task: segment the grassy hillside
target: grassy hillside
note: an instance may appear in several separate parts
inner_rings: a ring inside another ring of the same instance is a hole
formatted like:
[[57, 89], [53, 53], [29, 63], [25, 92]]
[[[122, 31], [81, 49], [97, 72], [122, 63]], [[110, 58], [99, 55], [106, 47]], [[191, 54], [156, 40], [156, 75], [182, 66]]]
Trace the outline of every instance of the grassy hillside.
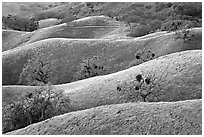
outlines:
[[3, 30], [2, 33], [2, 51], [10, 50], [11, 49], [15, 48], [24, 43], [28, 41], [30, 36], [31, 36], [31, 33], [27, 32], [20, 31], [10, 30]]
[[[68, 84], [56, 85], [53, 88], [64, 91], [67, 96], [71, 100], [70, 104], [70, 108], [74, 111], [90, 108], [103, 105], [112, 104], [131, 102], [143, 101], [139, 95], [138, 97], [138, 92], [134, 89], [139, 83], [135, 80], [137, 75], [140, 74], [144, 77], [154, 76], [157, 79], [153, 82], [160, 87], [158, 89], [156, 85], [152, 90], [155, 94], [158, 99], [157, 101], [176, 101], [194, 99], [202, 99], [202, 54], [201, 50], [193, 50], [191, 51], [187, 51], [175, 53], [158, 58], [139, 65], [113, 74], [105, 75], [74, 82]], [[31, 92], [35, 89], [40, 87], [30, 86], [3, 86], [2, 94], [3, 98], [3, 102], [8, 103], [11, 101], [18, 100], [17, 96], [25, 94], [25, 92]], [[120, 90], [117, 89], [118, 85], [122, 89]], [[148, 92], [148, 87], [143, 90]]]
[[[151, 37], [147, 39], [123, 39], [112, 41], [114, 40], [106, 39], [59, 39], [59, 38], [43, 40], [19, 47], [9, 51], [4, 51], [2, 54], [2, 67], [3, 85], [7, 85], [18, 84], [19, 76], [22, 71], [24, 65], [27, 61], [31, 57], [36, 54], [49, 58], [52, 65], [53, 73], [51, 82], [54, 84], [67, 83], [72, 81], [74, 73], [78, 71], [80, 63], [82, 63], [83, 59], [87, 57], [100, 56], [102, 57], [101, 61], [106, 69], [106, 74], [107, 74], [123, 70], [132, 66], [142, 63], [142, 60], [135, 58], [137, 52], [143, 52], [150, 51], [155, 54], [155, 58], [164, 55], [172, 53], [181, 51], [198, 49], [202, 49], [202, 31], [199, 27], [198, 29], [193, 29], [192, 32], [194, 35], [188, 43], [184, 42], [183, 39], [175, 39], [175, 34], [174, 32], [161, 35], [157, 37]], [[38, 36], [36, 32], [29, 41], [36, 41]], [[40, 33], [44, 36], [47, 34]], [[54, 35], [51, 32], [50, 35]], [[14, 72], [13, 68], [16, 68]]]
[[127, 135], [190, 135], [202, 135], [202, 100], [188, 100], [186, 101], [174, 102], [168, 103], [164, 102], [156, 103], [129, 103], [113, 105], [102, 106], [81, 111], [73, 112], [66, 114], [58, 116], [52, 118], [36, 124], [32, 125], [6, 134], [11, 135], [55, 135], [111, 135], [115, 134], [120, 135], [120, 134]]
[[[2, 39], [3, 43], [3, 51], [27, 44], [46, 39], [53, 38], [70, 38], [81, 39], [85, 38], [87, 39], [98, 38], [102, 38], [106, 36], [110, 33], [115, 30], [122, 29], [119, 27], [124, 27], [124, 23], [118, 22], [114, 20], [107, 17], [94, 16], [89, 18], [81, 21], [71, 22], [67, 25], [66, 23], [49, 27], [43, 28], [46, 26], [50, 26], [57, 21], [52, 19], [43, 20], [39, 22], [40, 28], [44, 29], [40, 29], [33, 32], [28, 32], [24, 35], [19, 35], [17, 39], [11, 32], [8, 39]], [[2, 35], [6, 35], [3, 33], [8, 33], [9, 30], [4, 30]]]

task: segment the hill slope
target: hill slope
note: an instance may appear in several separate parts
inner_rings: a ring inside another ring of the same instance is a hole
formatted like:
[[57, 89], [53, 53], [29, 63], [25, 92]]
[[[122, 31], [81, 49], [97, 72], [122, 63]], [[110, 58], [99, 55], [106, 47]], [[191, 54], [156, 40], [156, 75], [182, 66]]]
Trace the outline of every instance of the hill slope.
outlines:
[[[163, 56], [158, 58], [139, 65], [116, 73], [103, 76], [99, 76], [66, 84], [52, 86], [57, 90], [62, 90], [70, 100], [70, 107], [72, 111], [75, 111], [94, 107], [104, 105], [111, 104], [115, 104], [127, 102], [132, 102], [143, 101], [139, 91], [135, 90], [135, 87], [140, 83], [136, 80], [136, 76], [139, 74], [146, 78], [156, 78], [154, 82], [156, 86], [151, 88], [155, 96], [148, 96], [147, 101], [176, 101], [194, 99], [202, 99], [202, 50], [194, 50], [190, 51], [187, 51], [175, 53], [169, 55]], [[11, 101], [18, 100], [18, 98], [27, 92], [31, 92], [40, 87], [30, 86], [3, 86], [2, 93], [3, 101], [6, 105]], [[141, 91], [143, 92], [149, 92], [149, 86]], [[118, 91], [117, 87], [122, 88]]]
[[[125, 29], [124, 23], [119, 22], [104, 16], [92, 16], [87, 19], [82, 18], [81, 21], [74, 21], [67, 24], [66, 23], [58, 25], [47, 27], [45, 28], [42, 26], [48, 26], [51, 24], [59, 22], [55, 20], [51, 21], [52, 19], [43, 20], [39, 23], [42, 28], [37, 30], [33, 32], [28, 32], [24, 35], [19, 35], [19, 37], [17, 38], [11, 34], [9, 35], [10, 39], [2, 39], [3, 41], [3, 51], [24, 45], [32, 43], [38, 41], [51, 38], [67, 38], [82, 39], [86, 39], [99, 38], [101, 39], [109, 35], [109, 33], [115, 33], [112, 31], [122, 30], [120, 29]], [[123, 37], [125, 37], [126, 32], [122, 32], [121, 34], [117, 34], [118, 38], [122, 36]], [[3, 35], [7, 34], [9, 30], [3, 30]], [[43, 24], [44, 21], [44, 25]]]
[[2, 14], [3, 16], [7, 16], [9, 14], [22, 17], [27, 17], [32, 16], [43, 11], [44, 10], [48, 9], [53, 6], [61, 5], [61, 3], [56, 2], [52, 3], [54, 2], [3, 2], [2, 5]]
[[167, 103], [129, 103], [113, 105], [102, 106], [81, 111], [73, 112], [66, 114], [58, 116], [52, 118], [36, 124], [31, 125], [27, 127], [6, 134], [13, 135], [43, 135], [47, 134], [52, 135], [91, 135], [110, 135], [115, 134], [119, 135], [121, 134], [130, 135], [128, 134], [137, 135], [187, 135], [202, 135], [202, 100], [192, 100], [190, 101], [186, 101]]
[[[144, 58], [146, 61], [150, 59], [146, 56], [146, 52], [149, 51], [155, 54], [155, 58], [164, 55], [172, 53], [181, 51], [198, 49], [202, 49], [202, 31], [199, 27], [198, 29], [193, 29], [194, 37], [192, 37], [190, 42], [184, 42], [183, 39], [175, 39], [175, 33], [169, 33], [147, 38], [148, 39], [122, 39], [118, 40], [102, 39], [69, 39], [55, 38], [51, 39], [43, 40], [19, 47], [12, 50], [2, 52], [2, 69], [3, 85], [9, 85], [18, 84], [19, 76], [22, 71], [23, 67], [27, 60], [35, 55], [44, 56], [45, 58], [49, 58], [50, 63], [52, 63], [53, 73], [51, 83], [56, 84], [67, 83], [73, 81], [73, 75], [79, 70], [80, 64], [84, 59], [84, 58], [96, 56], [101, 56], [101, 62], [106, 69], [106, 74], [113, 73], [130, 67], [144, 62], [140, 59], [136, 59], [136, 54], [139, 52], [144, 53]], [[14, 72], [13, 68], [17, 68]], [[35, 39], [33, 35], [32, 40]]]

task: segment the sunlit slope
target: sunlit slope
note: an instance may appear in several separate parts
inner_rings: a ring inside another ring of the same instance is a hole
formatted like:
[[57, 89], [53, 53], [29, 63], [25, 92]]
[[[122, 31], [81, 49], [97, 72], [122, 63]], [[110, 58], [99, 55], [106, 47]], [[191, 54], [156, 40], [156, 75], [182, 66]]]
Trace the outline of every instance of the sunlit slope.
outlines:
[[13, 135], [76, 135], [111, 135], [115, 134], [120, 135], [120, 134], [127, 135], [190, 135], [202, 135], [202, 100], [188, 100], [186, 101], [173, 102], [149, 103], [129, 103], [113, 105], [102, 106], [81, 111], [73, 112], [66, 114], [58, 116], [52, 118], [36, 124], [31, 125], [27, 127], [6, 134]]
[[[137, 85], [140, 83], [136, 81], [136, 77], [139, 73], [145, 78], [154, 78], [154, 83], [159, 86], [159, 88], [156, 86], [151, 88], [157, 99], [151, 101], [177, 101], [193, 99], [202, 99], [202, 50], [193, 50], [191, 51], [187, 51], [170, 54], [147, 62], [131, 68], [111, 74], [87, 79], [78, 81], [71, 83], [52, 86], [56, 90], [62, 90], [70, 100], [70, 107], [72, 111], [75, 111], [94, 107], [103, 105], [112, 104], [131, 102], [144, 101], [140, 95], [137, 90], [134, 90]], [[24, 86], [3, 86], [2, 93], [5, 104], [11, 100], [19, 100], [16, 98], [14, 99], [13, 97], [21, 96], [27, 92], [31, 92], [40, 87]], [[146, 88], [142, 91], [144, 92], [148, 91], [148, 88]], [[147, 101], [153, 99], [151, 96]], [[119, 86], [122, 90], [117, 90]]]
[[[175, 34], [173, 33], [164, 34], [152, 37], [145, 39], [123, 39], [119, 40], [101, 39], [72, 39], [56, 38], [44, 40], [36, 42], [13, 49], [14, 50], [4, 51], [2, 54], [2, 67], [3, 85], [10, 85], [17, 84], [21, 72], [25, 64], [29, 58], [36, 54], [44, 56], [47, 58], [50, 58], [50, 61], [53, 65], [53, 72], [51, 82], [54, 84], [58, 84], [70, 82], [73, 80], [73, 76], [75, 72], [79, 70], [79, 65], [83, 60], [84, 58], [96, 56], [100, 56], [102, 57], [101, 61], [106, 69], [106, 74], [113, 73], [118, 71], [123, 70], [132, 66], [142, 63], [142, 59], [136, 59], [136, 54], [141, 51], [145, 53], [145, 52], [149, 51], [155, 54], [155, 58], [172, 53], [181, 51], [190, 50], [202, 49], [202, 33], [201, 28], [197, 29], [193, 29], [194, 37], [192, 37], [190, 42], [184, 42], [183, 39], [175, 39]], [[15, 71], [12, 69], [15, 68]]]
[[[110, 35], [114, 35], [118, 37], [119, 38], [124, 37], [122, 38], [126, 38], [125, 34], [126, 35], [124, 23], [113, 20], [108, 17], [102, 16], [92, 16], [84, 18], [74, 21], [73, 21], [67, 24], [65, 23], [58, 25], [54, 25], [60, 23], [60, 20], [54, 19], [47, 19], [39, 21], [39, 29], [33, 32], [28, 32], [24, 35], [21, 35], [17, 38], [11, 34], [9, 35], [10, 39], [2, 39], [3, 43], [3, 51], [17, 47], [28, 44], [38, 41], [51, 38], [63, 38], [84, 39], [93, 39], [97, 38], [98, 39], [102, 39]], [[3, 33], [8, 33], [9, 30], [5, 30], [2, 32], [4, 36], [5, 34]], [[117, 32], [120, 31], [120, 34]]]

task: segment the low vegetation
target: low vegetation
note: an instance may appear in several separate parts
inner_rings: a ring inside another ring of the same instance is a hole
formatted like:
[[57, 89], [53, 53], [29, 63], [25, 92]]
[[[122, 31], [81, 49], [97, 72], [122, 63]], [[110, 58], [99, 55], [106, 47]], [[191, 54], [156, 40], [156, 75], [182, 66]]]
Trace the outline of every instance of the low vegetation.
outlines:
[[104, 66], [105, 67], [102, 63], [102, 62], [101, 58], [103, 57], [97, 56], [93, 56], [95, 57], [84, 59], [83, 61], [80, 65], [80, 67], [79, 71], [77, 71], [74, 75], [74, 76], [73, 80], [76, 81], [74, 80], [79, 80], [88, 78], [96, 76], [103, 75], [105, 74], [105, 70]]
[[36, 20], [31, 19], [18, 17], [16, 16], [9, 15], [7, 16], [3, 16], [2, 20], [2, 24], [3, 23], [5, 28], [16, 30], [21, 31], [28, 31], [30, 32], [38, 29], [38, 24], [39, 26], [38, 22], [34, 21]]
[[[30, 59], [28, 61], [25, 65], [25, 66], [21, 74], [20, 73], [19, 82], [17, 83], [25, 85], [42, 85], [47, 84], [49, 83], [51, 78], [50, 79], [51, 73], [51, 64], [49, 63], [49, 59], [46, 58], [46, 56], [41, 56], [40, 58], [38, 54], [34, 57], [33, 57]], [[36, 56], [38, 56], [37, 60], [36, 57]]]
[[57, 115], [65, 113], [70, 111], [69, 108], [69, 103], [70, 101], [68, 97], [65, 99], [62, 91], [54, 91], [51, 86], [46, 86], [39, 89], [34, 92], [27, 93], [25, 96], [20, 99], [20, 101], [16, 102], [15, 101], [5, 106], [3, 106], [2, 117], [3, 123], [2, 127], [3, 133], [4, 133], [21, 128], [25, 127], [31, 124], [39, 122]]
[[202, 100], [185, 100], [187, 101], [171, 102], [149, 103], [135, 103], [115, 104], [102, 106], [81, 111], [73, 112], [55, 117], [25, 128], [8, 133], [8, 135], [202, 135]]

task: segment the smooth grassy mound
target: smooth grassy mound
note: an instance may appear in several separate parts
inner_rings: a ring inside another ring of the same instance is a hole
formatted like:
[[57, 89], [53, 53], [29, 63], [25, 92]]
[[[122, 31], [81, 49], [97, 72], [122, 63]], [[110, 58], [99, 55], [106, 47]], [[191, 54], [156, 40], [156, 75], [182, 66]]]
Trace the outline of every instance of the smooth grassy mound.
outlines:
[[[59, 38], [43, 40], [19, 47], [12, 50], [2, 52], [2, 63], [3, 69], [2, 73], [3, 79], [3, 85], [12, 85], [17, 84], [21, 72], [26, 62], [30, 58], [38, 52], [45, 57], [50, 58], [50, 62], [53, 63], [52, 70], [53, 68], [52, 80], [50, 81], [54, 84], [60, 84], [67, 83], [73, 81], [73, 77], [74, 73], [78, 71], [80, 63], [82, 62], [84, 58], [96, 56], [101, 56], [103, 65], [106, 69], [106, 74], [112, 73], [129, 68], [129, 67], [143, 63], [135, 57], [137, 52], [142, 51], [146, 52], [148, 50], [155, 54], [155, 57], [157, 57], [168, 54], [181, 51], [198, 49], [202, 49], [202, 33], [201, 29], [192, 29], [195, 35], [190, 42], [186, 43], [181, 39], [175, 40], [175, 36], [174, 33], [170, 33], [161, 35], [157, 37], [153, 37], [146, 39], [128, 39], [115, 40], [103, 39], [65, 39]], [[15, 70], [12, 69], [15, 68]]]
[[[142, 74], [142, 76], [147, 77], [153, 74], [156, 79], [154, 82], [158, 86], [160, 83], [160, 88], [152, 88], [158, 100], [154, 101], [177, 101], [193, 99], [202, 99], [202, 50], [193, 50], [189, 51], [179, 52], [175, 53], [158, 58], [128, 69], [112, 74], [101, 76], [91, 78], [67, 84], [57, 85], [53, 86], [56, 90], [60, 90], [64, 91], [66, 95], [70, 98], [70, 107], [72, 111], [75, 111], [94, 107], [104, 105], [131, 102], [143, 101], [141, 97], [136, 90], [129, 90], [129, 86], [133, 88], [139, 83], [137, 82], [133, 82], [138, 74]], [[22, 86], [3, 86], [2, 94], [5, 104], [8, 104], [10, 100], [15, 101], [13, 97], [22, 96], [18, 93], [24, 94], [33, 90], [40, 87]], [[116, 90], [119, 85], [122, 90]], [[143, 90], [147, 92], [147, 89]]]
[[73, 112], [66, 114], [58, 116], [52, 118], [36, 124], [32, 125], [6, 134], [11, 135], [73, 135], [122, 135], [120, 134], [127, 135], [202, 135], [202, 100], [188, 100], [186, 101], [173, 102], [147, 103], [129, 103], [113, 105], [102, 106], [81, 111]]
[[38, 26], [39, 29], [49, 27], [56, 25], [58, 25], [60, 22], [61, 21], [56, 18], [47, 18], [49, 19], [45, 19], [38, 21], [39, 23], [39, 28]]
[[68, 25], [79, 26], [118, 26], [123, 23], [120, 23], [122, 22], [116, 21], [114, 20], [109, 17], [105, 16], [88, 16], [90, 17], [86, 17], [72, 21], [68, 23]]

